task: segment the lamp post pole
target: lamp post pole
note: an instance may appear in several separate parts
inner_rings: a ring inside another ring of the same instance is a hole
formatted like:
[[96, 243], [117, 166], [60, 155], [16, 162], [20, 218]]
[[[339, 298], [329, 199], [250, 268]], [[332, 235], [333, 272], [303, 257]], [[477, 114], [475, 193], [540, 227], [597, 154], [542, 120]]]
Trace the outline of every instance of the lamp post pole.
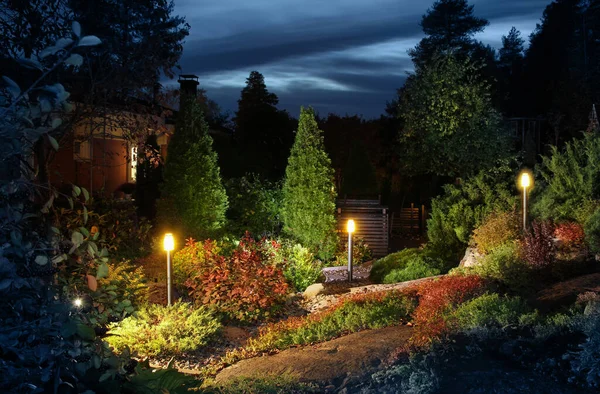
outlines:
[[352, 232], [349, 232], [348, 235], [348, 281], [351, 282], [352, 280]]
[[527, 226], [527, 186], [524, 186], [523, 189], [523, 230], [525, 233]]
[[347, 223], [348, 241], [348, 281], [351, 282], [352, 280], [352, 249], [353, 251], [352, 244], [352, 234], [355, 230], [355, 225], [354, 220], [350, 219]]
[[168, 306], [171, 306], [172, 302], [171, 275], [171, 265], [170, 250], [167, 250], [167, 292]]

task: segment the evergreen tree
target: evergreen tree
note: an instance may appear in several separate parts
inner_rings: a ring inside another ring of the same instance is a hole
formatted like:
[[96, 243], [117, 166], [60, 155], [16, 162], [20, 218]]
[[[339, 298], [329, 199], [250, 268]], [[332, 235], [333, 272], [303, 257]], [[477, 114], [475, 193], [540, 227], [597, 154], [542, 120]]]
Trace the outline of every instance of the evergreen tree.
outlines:
[[473, 13], [474, 6], [468, 4], [466, 0], [437, 0], [423, 17], [420, 23], [426, 36], [420, 42], [415, 49], [408, 51], [416, 67], [421, 67], [437, 54], [446, 54], [450, 53], [470, 55], [479, 45], [472, 37], [475, 34], [482, 31], [488, 24], [487, 20], [475, 17]]
[[161, 224], [173, 231], [180, 231], [182, 236], [192, 236], [198, 238], [205, 238], [213, 235], [225, 224], [225, 215], [228, 205], [227, 195], [221, 181], [220, 172], [217, 162], [217, 156], [212, 147], [212, 139], [208, 133], [208, 127], [205, 121], [199, 104], [190, 98], [185, 98], [179, 114], [174, 134], [169, 144], [167, 158], [165, 166], [159, 214]]
[[323, 133], [318, 127], [312, 108], [304, 109], [302, 107], [295, 141], [288, 162], [283, 188], [282, 218], [284, 225], [284, 232], [296, 239], [305, 246], [311, 248], [321, 258], [326, 260], [332, 258], [335, 252], [337, 244], [335, 209], [335, 202], [336, 194], [334, 184], [334, 174], [330, 160], [324, 148]]
[[524, 41], [521, 37], [521, 33], [513, 26], [508, 34], [502, 37], [502, 47], [499, 51], [498, 61], [499, 75], [498, 89], [500, 98], [500, 105], [504, 113], [511, 116], [520, 115], [524, 115], [521, 113], [523, 106], [523, 93], [522, 89], [523, 81], [524, 53]]
[[277, 110], [278, 97], [267, 90], [263, 75], [256, 71], [252, 71], [246, 81], [246, 85], [241, 92], [241, 97], [238, 101], [238, 109], [234, 118], [236, 138], [240, 146], [240, 156], [243, 161], [242, 167], [244, 171], [236, 175], [240, 176], [244, 173], [254, 173], [271, 180], [278, 180], [283, 176], [286, 162], [293, 139], [294, 122], [286, 111]]

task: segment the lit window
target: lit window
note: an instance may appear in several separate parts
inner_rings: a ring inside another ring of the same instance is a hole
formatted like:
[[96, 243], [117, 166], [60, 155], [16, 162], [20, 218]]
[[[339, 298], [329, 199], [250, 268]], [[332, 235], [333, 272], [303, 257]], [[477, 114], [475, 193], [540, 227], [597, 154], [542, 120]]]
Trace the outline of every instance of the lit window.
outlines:
[[131, 148], [130, 153], [131, 157], [130, 168], [130, 173], [131, 177], [130, 178], [132, 182], [136, 181], [137, 169], [137, 147], [135, 146]]

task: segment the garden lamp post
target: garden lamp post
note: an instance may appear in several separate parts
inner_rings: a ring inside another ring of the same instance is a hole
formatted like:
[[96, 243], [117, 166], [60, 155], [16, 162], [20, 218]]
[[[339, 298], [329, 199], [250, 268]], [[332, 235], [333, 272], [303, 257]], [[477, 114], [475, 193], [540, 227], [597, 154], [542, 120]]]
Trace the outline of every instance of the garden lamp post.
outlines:
[[354, 220], [350, 219], [347, 223], [348, 241], [348, 281], [351, 282], [352, 280], [352, 234], [355, 230], [355, 225]]
[[527, 190], [531, 185], [531, 177], [529, 173], [525, 171], [521, 173], [520, 178], [520, 186], [522, 187], [523, 191], [523, 231], [526, 231], [527, 217]]
[[167, 233], [164, 237], [163, 245], [164, 249], [167, 253], [167, 299], [169, 307], [172, 303], [171, 274], [171, 258], [170, 253], [174, 248], [174, 239], [173, 234]]

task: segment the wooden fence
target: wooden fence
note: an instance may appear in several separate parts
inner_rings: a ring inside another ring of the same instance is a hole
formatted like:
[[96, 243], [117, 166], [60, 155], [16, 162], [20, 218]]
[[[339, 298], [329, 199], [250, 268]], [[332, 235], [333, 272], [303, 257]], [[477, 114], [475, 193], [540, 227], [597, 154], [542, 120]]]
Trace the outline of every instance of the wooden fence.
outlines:
[[352, 218], [355, 222], [356, 226], [355, 236], [363, 238], [373, 252], [374, 257], [382, 257], [388, 254], [389, 242], [389, 230], [388, 219], [389, 211], [387, 207], [381, 205], [379, 200], [352, 200], [346, 199], [338, 201], [337, 217], [338, 229], [341, 233], [343, 242], [345, 242], [345, 236], [347, 236], [346, 227], [347, 221]]
[[401, 208], [400, 212], [395, 212], [391, 214], [390, 233], [391, 237], [401, 236], [404, 234], [425, 234], [427, 213], [426, 209], [422, 204], [421, 208], [415, 207], [413, 202], [411, 206], [406, 208]]

